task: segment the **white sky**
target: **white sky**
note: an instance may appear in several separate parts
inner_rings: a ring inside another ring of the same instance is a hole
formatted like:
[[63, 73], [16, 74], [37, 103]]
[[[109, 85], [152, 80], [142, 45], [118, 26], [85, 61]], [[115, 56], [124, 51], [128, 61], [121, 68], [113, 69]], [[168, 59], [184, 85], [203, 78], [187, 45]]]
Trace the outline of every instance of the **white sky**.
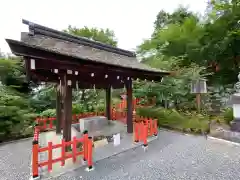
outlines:
[[39, 24], [60, 30], [67, 28], [69, 24], [80, 28], [84, 26], [102, 28], [108, 28], [114, 31], [117, 38], [119, 47], [130, 50], [134, 50], [135, 47], [141, 43], [143, 39], [149, 38], [153, 30], [153, 22], [155, 21], [157, 13], [162, 9], [166, 11], [171, 12], [178, 7], [179, 4], [186, 6], [192, 11], [202, 13], [205, 11], [206, 5], [205, 0], [69, 0], [65, 1], [61, 0], [43, 0], [39, 1], [33, 0], [1, 0], [0, 5], [0, 51], [7, 53], [11, 51], [5, 41], [5, 38], [15, 39], [20, 40], [20, 31], [27, 31], [27, 26], [23, 25], [21, 21], [23, 18]]

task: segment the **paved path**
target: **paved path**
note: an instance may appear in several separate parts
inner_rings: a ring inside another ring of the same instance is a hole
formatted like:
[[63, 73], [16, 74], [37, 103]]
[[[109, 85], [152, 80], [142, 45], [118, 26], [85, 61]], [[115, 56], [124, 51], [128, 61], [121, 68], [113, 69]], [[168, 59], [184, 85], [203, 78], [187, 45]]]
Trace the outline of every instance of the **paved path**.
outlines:
[[[167, 132], [165, 131], [160, 133], [159, 139], [150, 143], [148, 152], [144, 153], [142, 148], [137, 148], [101, 161], [95, 164], [95, 170], [91, 172], [85, 172], [83, 167], [55, 178], [54, 180], [147, 180], [228, 180], [236, 180], [240, 179], [240, 147], [212, 140], [207, 140], [202, 137], [189, 136], [181, 135], [177, 133]], [[0, 145], [0, 180], [28, 180], [30, 171], [29, 167], [31, 150], [31, 140], [3, 145]]]
[[28, 180], [30, 176], [30, 166], [32, 138], [31, 139], [25, 140], [16, 141], [15, 143], [0, 144], [0, 180]]
[[149, 146], [148, 152], [144, 153], [142, 148], [137, 148], [107, 159], [99, 161], [95, 166], [95, 170], [91, 172], [85, 172], [83, 168], [67, 173], [56, 178], [59, 180], [132, 180], [207, 180], [235, 180], [240, 179], [240, 147], [231, 145], [217, 141], [207, 140], [202, 137], [189, 136], [168, 132], [161, 132], [158, 140], [152, 142]]

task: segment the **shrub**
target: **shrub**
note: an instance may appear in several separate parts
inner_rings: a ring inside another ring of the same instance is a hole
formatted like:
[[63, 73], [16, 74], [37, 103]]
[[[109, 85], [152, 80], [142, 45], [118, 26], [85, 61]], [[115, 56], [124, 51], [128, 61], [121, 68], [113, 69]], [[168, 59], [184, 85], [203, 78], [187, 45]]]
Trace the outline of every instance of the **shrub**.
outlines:
[[72, 107], [72, 114], [79, 114], [83, 113], [85, 109], [83, 105], [81, 104], [73, 104]]
[[[73, 104], [72, 107], [72, 114], [79, 114], [83, 113], [85, 109], [83, 105], [81, 104]], [[39, 116], [46, 117], [56, 117], [56, 109], [48, 109], [44, 111], [39, 114]]]
[[188, 129], [195, 133], [199, 133], [202, 131], [207, 132], [208, 130], [208, 118], [201, 115], [199, 115], [193, 114], [191, 117], [191, 114], [186, 115], [177, 111], [174, 109], [155, 108], [151, 107], [142, 107], [144, 108], [140, 108], [137, 110], [137, 114], [141, 116], [154, 118], [158, 119], [158, 125], [161, 126], [180, 130], [185, 131]]
[[0, 142], [2, 141], [6, 141], [12, 139], [24, 137], [28, 136], [32, 134], [32, 131], [29, 131], [34, 122], [34, 120], [36, 116], [31, 108], [29, 108], [29, 103], [26, 98], [22, 97], [18, 94], [13, 91], [9, 88], [10, 89], [0, 89], [0, 120], [1, 118], [0, 125]]
[[44, 111], [39, 114], [41, 117], [55, 117], [56, 115], [56, 109], [48, 109]]
[[104, 112], [105, 110], [105, 103], [103, 102], [99, 102], [94, 108], [95, 112]]
[[223, 114], [225, 123], [228, 124], [230, 124], [231, 121], [234, 120], [233, 112], [233, 108], [229, 108], [225, 109], [225, 110]]

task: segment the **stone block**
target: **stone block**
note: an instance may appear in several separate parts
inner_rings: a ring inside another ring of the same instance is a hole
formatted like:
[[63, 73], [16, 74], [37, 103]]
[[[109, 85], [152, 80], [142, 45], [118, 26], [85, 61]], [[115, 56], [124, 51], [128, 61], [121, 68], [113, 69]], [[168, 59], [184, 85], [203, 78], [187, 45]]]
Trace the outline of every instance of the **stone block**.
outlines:
[[99, 131], [103, 129], [104, 127], [108, 125], [108, 121], [106, 117], [102, 116], [95, 116], [93, 117], [83, 118], [79, 119], [80, 129], [81, 133], [82, 132], [85, 130], [86, 130], [90, 133], [95, 131]]

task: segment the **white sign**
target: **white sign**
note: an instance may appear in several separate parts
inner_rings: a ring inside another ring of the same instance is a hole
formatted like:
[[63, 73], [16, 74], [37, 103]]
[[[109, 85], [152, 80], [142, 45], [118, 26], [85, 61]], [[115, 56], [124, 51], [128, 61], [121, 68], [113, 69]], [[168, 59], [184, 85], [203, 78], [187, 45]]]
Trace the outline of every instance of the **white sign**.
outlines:
[[114, 146], [116, 146], [120, 145], [120, 133], [113, 135], [114, 142]]

